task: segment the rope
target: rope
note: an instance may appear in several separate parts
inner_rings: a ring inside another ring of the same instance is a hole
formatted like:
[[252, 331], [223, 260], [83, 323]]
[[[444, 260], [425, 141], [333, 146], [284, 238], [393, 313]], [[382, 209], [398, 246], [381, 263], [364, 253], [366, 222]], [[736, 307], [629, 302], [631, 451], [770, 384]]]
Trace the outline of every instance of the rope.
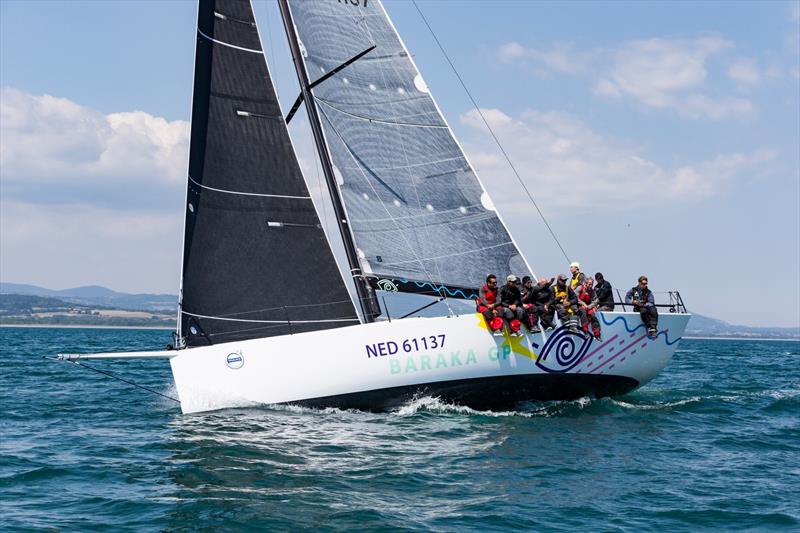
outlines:
[[442, 45], [418, 5], [416, 0], [412, 0], [413, 4], [438, 46], [472, 103], [506, 160], [531, 202], [533, 204], [552, 237], [569, 263], [570, 259], [564, 249], [544, 215], [506, 152], [494, 131], [489, 124], [477, 103]]
[[[125, 383], [135, 387], [157, 395], [170, 400], [180, 403], [180, 400], [164, 394], [155, 390], [135, 383], [115, 375], [111, 373], [77, 361], [69, 360], [63, 360], [104, 375], [111, 378]], [[45, 356], [42, 358], [53, 360], [60, 360], [55, 358]]]

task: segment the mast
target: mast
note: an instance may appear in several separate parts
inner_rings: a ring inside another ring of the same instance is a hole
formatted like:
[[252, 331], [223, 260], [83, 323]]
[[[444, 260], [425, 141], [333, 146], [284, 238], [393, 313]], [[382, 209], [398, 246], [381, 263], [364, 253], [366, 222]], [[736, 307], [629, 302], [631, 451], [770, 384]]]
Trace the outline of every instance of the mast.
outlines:
[[279, 7], [290, 47], [303, 99], [305, 103], [314, 140], [330, 195], [338, 226], [342, 237], [348, 263], [355, 286], [364, 321], [371, 322], [381, 313], [374, 292], [365, 279], [362, 272], [355, 245], [333, 169], [330, 153], [322, 129], [321, 122], [314, 97], [311, 91], [309, 78], [304, 66], [299, 43], [291, 13], [287, 0], [278, 0]]

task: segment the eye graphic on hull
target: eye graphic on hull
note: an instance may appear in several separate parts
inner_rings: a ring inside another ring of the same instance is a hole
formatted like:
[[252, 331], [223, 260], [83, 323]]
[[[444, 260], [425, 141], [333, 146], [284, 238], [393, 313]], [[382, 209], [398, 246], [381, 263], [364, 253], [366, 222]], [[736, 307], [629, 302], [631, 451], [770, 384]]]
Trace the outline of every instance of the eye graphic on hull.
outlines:
[[566, 327], [562, 326], [549, 337], [535, 365], [549, 373], [565, 373], [577, 365], [587, 352], [592, 342], [592, 337], [571, 332]]
[[398, 287], [391, 281], [387, 279], [380, 279], [377, 283], [379, 290], [390, 292], [398, 292]]

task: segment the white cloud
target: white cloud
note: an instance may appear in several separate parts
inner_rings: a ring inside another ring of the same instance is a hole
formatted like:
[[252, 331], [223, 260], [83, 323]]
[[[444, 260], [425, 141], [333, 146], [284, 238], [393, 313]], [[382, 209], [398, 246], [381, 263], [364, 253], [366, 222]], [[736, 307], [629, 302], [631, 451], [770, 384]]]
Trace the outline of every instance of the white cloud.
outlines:
[[620, 97], [622, 94], [616, 85], [607, 79], [604, 78], [597, 81], [594, 88], [593, 92], [599, 96], [612, 97]]
[[[648, 107], [659, 109], [672, 109], [689, 118], [710, 118], [716, 120], [747, 115], [753, 111], [752, 102], [740, 97], [722, 96], [714, 98], [702, 92], [705, 87], [708, 74], [707, 60], [734, 45], [730, 42], [714, 36], [689, 40], [677, 40], [655, 39], [629, 42], [615, 53], [607, 82], [609, 86], [603, 93], [610, 94], [612, 88]], [[749, 75], [751, 79], [755, 75], [741, 65], [730, 74], [739, 76], [741, 82]]]
[[[557, 210], [563, 208], [578, 209], [600, 205], [613, 210], [637, 209], [658, 203], [673, 202], [679, 203], [694, 202], [723, 193], [735, 182], [755, 176], [760, 165], [777, 157], [773, 151], [762, 149], [751, 152], [720, 155], [710, 160], [681, 165], [671, 168], [650, 160], [635, 147], [603, 137], [574, 117], [556, 112], [525, 111], [517, 120], [499, 110], [481, 110], [486, 115], [494, 118], [489, 120], [526, 184], [537, 199]], [[505, 160], [486, 148], [483, 123], [475, 110], [461, 116], [461, 123], [469, 127], [473, 134], [466, 139], [466, 148], [485, 183], [495, 184], [490, 191], [498, 203], [504, 203], [524, 212], [531, 207], [518, 199], [519, 186]]]
[[63, 288], [91, 284], [101, 284], [117, 290], [136, 292], [176, 292], [179, 278], [182, 217], [181, 203], [169, 211], [139, 209], [123, 210], [80, 204], [51, 205], [9, 201], [5, 197], [0, 205], [0, 269], [3, 281], [32, 283], [51, 288]]
[[66, 99], [45, 95], [35, 95], [10, 88], [0, 90], [0, 164], [4, 184], [15, 188], [45, 185], [64, 186], [99, 185], [103, 186], [145, 184], [175, 187], [184, 183], [188, 157], [189, 126], [187, 121], [168, 121], [141, 111], [104, 114]]
[[750, 59], [740, 59], [731, 64], [728, 69], [728, 74], [731, 79], [743, 85], [754, 85], [761, 82], [762, 76], [760, 70], [754, 61]]
[[534, 65], [540, 65], [556, 72], [574, 74], [584, 69], [587, 61], [586, 55], [577, 53], [571, 43], [555, 42], [550, 49], [527, 48], [516, 42], [509, 42], [501, 46], [498, 51], [498, 56], [500, 60], [507, 63], [515, 61], [522, 60]]
[[610, 73], [613, 81], [623, 91], [633, 95], [649, 105], [660, 106], [671, 92], [695, 88], [703, 86], [707, 74], [705, 63], [708, 56], [732, 46], [732, 43], [718, 38], [707, 37], [693, 40], [681, 40], [653, 39], [629, 42], [614, 54], [614, 62]]
[[518, 43], [514, 42], [511, 42], [501, 45], [498, 51], [498, 55], [501, 60], [505, 62], [509, 62], [515, 59], [525, 57], [526, 53], [526, 49]]
[[[599, 49], [578, 53], [573, 45], [559, 43], [546, 51], [533, 48], [526, 48], [518, 43], [508, 43], [500, 48], [500, 57], [507, 62], [535, 62], [539, 67], [562, 73], [587, 75], [593, 78], [593, 91], [596, 96], [616, 99], [625, 98], [635, 101], [645, 109], [673, 110], [688, 118], [710, 118], [715, 120], [746, 116], [753, 112], [753, 104], [745, 98], [726, 95], [713, 96], [707, 93], [709, 70], [709, 62], [734, 46], [732, 42], [717, 36], [705, 36], [692, 39], [670, 39], [656, 38], [644, 40], [629, 41], [607, 50]], [[762, 75], [754, 65], [741, 61], [729, 67], [729, 76], [739, 84], [756, 83]]]
[[0, 272], [4, 280], [34, 283], [54, 288], [99, 283], [121, 290], [175, 292], [178, 282], [183, 205], [188, 155], [189, 125], [184, 121], [168, 121], [141, 111], [105, 114], [63, 98], [33, 94], [5, 87], [0, 93]]

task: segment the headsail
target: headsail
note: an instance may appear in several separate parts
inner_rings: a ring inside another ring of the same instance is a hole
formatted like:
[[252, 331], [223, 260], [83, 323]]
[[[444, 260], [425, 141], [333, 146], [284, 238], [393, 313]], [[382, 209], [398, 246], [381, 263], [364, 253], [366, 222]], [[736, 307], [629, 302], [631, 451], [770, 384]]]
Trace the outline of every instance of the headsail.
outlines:
[[294, 152], [268, 71], [249, 0], [200, 0], [199, 7], [182, 281], [181, 331], [189, 346], [273, 336], [350, 325], [360, 322], [325, 236]]
[[289, 0], [297, 33], [301, 42], [306, 67], [312, 81], [372, 46], [376, 48], [341, 72], [313, 88], [315, 96], [364, 272], [386, 280], [382, 286], [414, 291], [427, 287], [451, 287], [450, 296], [461, 295], [455, 288], [479, 287], [488, 271], [499, 276], [529, 274], [529, 268], [497, 214], [489, 198], [431, 96], [426, 85], [378, 0], [331, 0], [315, 2]]

